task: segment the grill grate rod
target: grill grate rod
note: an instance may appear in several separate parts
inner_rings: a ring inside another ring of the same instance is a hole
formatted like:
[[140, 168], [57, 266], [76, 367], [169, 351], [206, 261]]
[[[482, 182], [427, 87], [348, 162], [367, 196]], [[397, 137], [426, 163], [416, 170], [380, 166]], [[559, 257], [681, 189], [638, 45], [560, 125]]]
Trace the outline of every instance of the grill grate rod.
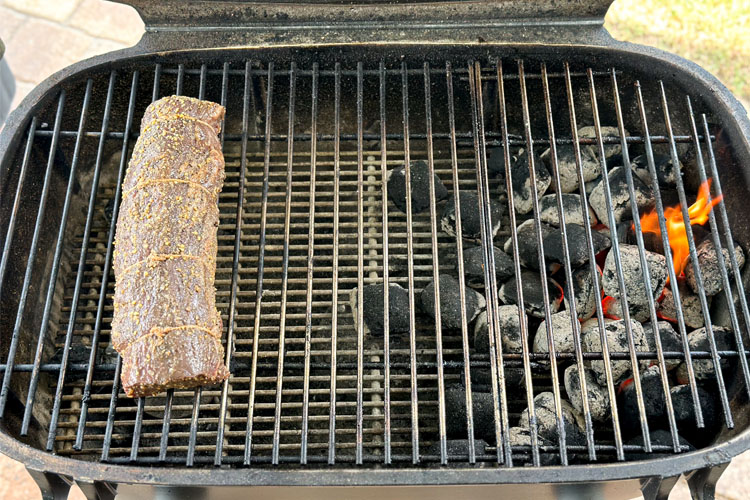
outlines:
[[[10, 343], [6, 365], [12, 368], [18, 345], [25, 306], [28, 294], [42, 226], [49, 191], [49, 187], [61, 124], [65, 100], [65, 93], [63, 89], [59, 95], [54, 128], [55, 133], [52, 137], [47, 164], [34, 231], [30, 248], [28, 252], [28, 259], [19, 301], [18, 311]], [[4, 411], [10, 387], [10, 381], [12, 369], [5, 372], [0, 393], [0, 417], [4, 416]]]
[[[624, 169], [626, 182], [628, 189], [634, 229], [649, 310], [649, 316], [651, 320], [651, 326], [657, 352], [659, 370], [665, 402], [668, 423], [675, 453], [679, 452], [680, 446], [674, 410], [666, 367], [663, 356], [663, 350], [656, 311], [656, 307], [651, 284], [651, 276], [646, 257], [646, 253], [640, 220], [640, 215], [636, 199], [632, 169]], [[622, 138], [626, 134], [625, 130], [618, 85], [615, 73], [611, 72], [611, 80], [619, 132]], [[623, 165], [631, 165], [627, 146], [623, 140], [622, 147]], [[658, 191], [658, 178], [652, 176], [652, 182]]]
[[[461, 217], [456, 217], [455, 220], [458, 275], [461, 319], [462, 348], [464, 368], [463, 373], [466, 398], [465, 402], [467, 413], [467, 433], [469, 452], [468, 458], [469, 463], [476, 464], [476, 449], [474, 435], [473, 402], [472, 387], [470, 365], [471, 367], [469, 342], [468, 321], [466, 310], [466, 288], [464, 271], [463, 248], [463, 238]], [[456, 141], [454, 94], [453, 83], [453, 68], [450, 62], [446, 62], [446, 71], [448, 115], [451, 140], [450, 144], [451, 154], [452, 177], [454, 186], [459, 186], [458, 177], [458, 157]], [[454, 189], [454, 210], [456, 214], [460, 214], [460, 189]]]
[[[529, 168], [533, 216], [537, 243], [537, 252], [544, 305], [545, 324], [549, 351], [550, 370], [555, 407], [556, 421], [560, 451], [560, 457], [562, 465], [568, 465], [566, 436], [560, 391], [560, 386], [552, 326], [546, 264], [544, 253], [544, 246], [539, 209], [539, 199], [536, 181], [536, 170], [533, 149], [532, 134], [524, 66], [523, 60], [518, 60], [518, 66], [524, 129], [527, 142], [528, 170]], [[564, 262], [568, 262], [569, 256], [564, 252]], [[510, 215], [515, 218], [515, 213]], [[562, 220], [560, 225], [564, 227]]]
[[[249, 399], [246, 426], [244, 455], [243, 464], [249, 465], [251, 461], [253, 420], [255, 406], [257, 365], [263, 290], [263, 281], [266, 234], [267, 208], [269, 185], [270, 153], [270, 136], [272, 132], [272, 122], [274, 79], [274, 62], [269, 62], [267, 70], [266, 109], [265, 120], [265, 129], [266, 137], [264, 155], [263, 186], [261, 208], [261, 231], [259, 241], [257, 277], [254, 322], [252, 359], [249, 394]], [[243, 103], [243, 136], [247, 130], [249, 117], [250, 81], [251, 62], [247, 61], [246, 67], [245, 85]], [[241, 170], [241, 178], [244, 179], [246, 168], [246, 147], [247, 141], [243, 141], [243, 152]], [[239, 245], [236, 238], [235, 243], [236, 257], [239, 253]], [[238, 214], [237, 223], [239, 227], [242, 214]], [[244, 193], [240, 193], [239, 198], [244, 199]], [[233, 272], [237, 266], [233, 266]], [[217, 457], [219, 452], [217, 446]]]
[[[723, 290], [727, 301], [732, 327], [737, 345], [738, 350], [744, 351], [744, 345], [736, 311], [735, 303], [732, 296], [728, 273], [722, 251], [715, 214], [712, 209], [709, 213], [709, 222], [714, 249], [723, 283]], [[688, 95], [686, 101], [692, 134], [694, 138], [694, 145], [696, 152], [696, 156], [701, 182], [707, 182], [705, 163], [704, 163], [702, 151], [698, 137], [698, 132], [691, 101]], [[748, 371], [748, 362], [746, 356], [741, 356], [740, 360], [747, 394], [750, 395], [750, 371]], [[728, 247], [728, 253], [734, 258], [734, 247]], [[710, 205], [712, 198], [709, 189], [708, 196], [708, 202]], [[741, 275], [735, 274], [737, 281], [741, 281]], [[747, 315], [745, 319], [747, 325]]]
[[357, 63], [356, 94], [357, 150], [357, 310], [356, 314], [357, 334], [356, 348], [357, 352], [356, 397], [356, 436], [355, 463], [361, 466], [363, 451], [363, 360], [364, 326], [363, 312], [364, 306], [363, 300], [364, 272], [363, 198], [364, 183], [363, 176], [363, 104], [363, 65], [361, 61]]
[[287, 174], [286, 185], [284, 235], [282, 267], [281, 297], [277, 364], [275, 409], [272, 454], [272, 464], [278, 464], [280, 439], [283, 379], [285, 351], [287, 299], [289, 263], [289, 244], [291, 209], [294, 148], [295, 97], [296, 91], [296, 63], [292, 61], [289, 72], [289, 86], [288, 135], [290, 139], [287, 144]]
[[[492, 223], [490, 208], [490, 199], [485, 138], [484, 133], [484, 115], [481, 76], [481, 67], [479, 62], [470, 61], [469, 66], [474, 69], [469, 75], [469, 81], [472, 111], [472, 128], [474, 132], [474, 148], [477, 167], [476, 172], [479, 207], [480, 229], [483, 253], [488, 332], [494, 419], [497, 457], [498, 462], [512, 466], [512, 454], [509, 442], [509, 426], [503, 362], [501, 354], [502, 349], [500, 337], [497, 310], [498, 301], [497, 294], [498, 290], [495, 273], [491, 270], [495, 269]], [[461, 212], [457, 212], [456, 217], [460, 217]]]
[[[706, 149], [708, 153], [709, 163], [713, 185], [717, 197], [721, 197], [719, 204], [719, 211], [724, 231], [724, 236], [727, 248], [735, 248], [735, 244], [731, 232], [723, 195], [712, 144], [710, 140], [706, 140]], [[742, 310], [745, 323], [747, 329], [750, 324], [750, 312], [748, 312], [748, 307], [742, 278], [734, 252], [730, 251], [729, 253], [731, 265], [738, 296]], [[706, 115], [702, 115], [704, 131], [709, 131]], [[732, 298], [728, 288], [725, 293], [728, 301]], [[705, 168], [700, 168], [700, 172], [702, 176], [702, 182], [705, 175]], [[735, 309], [735, 303], [732, 299], [732, 307], [730, 311]]]
[[[550, 144], [550, 157], [556, 196], [556, 201], [560, 230], [564, 264], [565, 284], [573, 283], [573, 279], [568, 246], [566, 222], [565, 214], [560, 186], [560, 175], [558, 167], [558, 160], [549, 84], [546, 65], [543, 63], [541, 68], [543, 92]], [[575, 356], [579, 374], [584, 374], [584, 367], [581, 343], [580, 324], [576, 307], [575, 294], [572, 286], [567, 284], [565, 288], [568, 294], [568, 306], [570, 310], [571, 325], [574, 341]], [[594, 447], [594, 435], [593, 426], [589, 404], [586, 377], [578, 375], [581, 393], [585, 425], [585, 431], [590, 461], [596, 460], [596, 455]], [[595, 255], [589, 254], [591, 261], [595, 261]]]
[[401, 66], [402, 100], [404, 137], [403, 144], [404, 149], [405, 189], [407, 229], [406, 237], [407, 243], [407, 264], [408, 286], [409, 318], [409, 335], [411, 400], [411, 424], [412, 464], [418, 464], [420, 460], [419, 455], [419, 434], [417, 368], [416, 345], [415, 335], [416, 329], [415, 313], [416, 307], [415, 301], [413, 228], [412, 205], [412, 198], [410, 158], [411, 153], [409, 127], [409, 112], [408, 75], [406, 62], [402, 61]]
[[[635, 349], [627, 295], [616, 230], [616, 224], [613, 210], [608, 210], [608, 220], [610, 231], [611, 249], [614, 259], [623, 318], [626, 330], [633, 378], [636, 394], [640, 425], [644, 442], [644, 449], [647, 453], [651, 452], [651, 441], [638, 365]], [[593, 75], [589, 69], [589, 76], [588, 83], [592, 106], [592, 111], [595, 131], [598, 142], [598, 153], [602, 170], [602, 180], [604, 187], [604, 193], [607, 206], [612, 206], [610, 185], [604, 146], [601, 140], [602, 134], [595, 85]], [[604, 330], [600, 333], [604, 336]]]
[[[698, 290], [698, 295], [704, 319], [717, 383], [726, 424], [729, 429], [734, 427], [733, 419], [723, 376], [720, 365], [720, 358], [718, 354], [711, 322], [711, 318], [703, 284], [702, 274], [698, 260], [695, 242], [689, 214], [684, 185], [682, 177], [678, 175], [676, 185], [688, 243], [691, 263], [695, 272], [695, 277]], [[673, 135], [670, 113], [663, 82], [660, 81], [661, 99], [666, 128], [669, 136]], [[679, 162], [675, 142], [670, 140], [670, 152], [673, 164], [678, 166]]]

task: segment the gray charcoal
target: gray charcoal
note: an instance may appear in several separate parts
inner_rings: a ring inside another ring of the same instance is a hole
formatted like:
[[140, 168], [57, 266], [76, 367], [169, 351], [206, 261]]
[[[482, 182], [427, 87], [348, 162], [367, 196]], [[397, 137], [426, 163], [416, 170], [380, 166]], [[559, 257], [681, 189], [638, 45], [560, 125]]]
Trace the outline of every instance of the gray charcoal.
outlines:
[[[674, 455], [674, 451], [671, 450], [673, 443], [671, 432], [664, 430], [658, 429], [650, 431], [650, 437], [651, 445], [670, 446], [670, 451], [665, 452], [655, 451], [648, 453], [642, 450], [636, 451], [626, 451], [626, 459], [631, 460], [651, 460], [666, 457], [670, 457]], [[628, 445], [643, 447], [644, 443], [643, 436], [640, 434], [627, 442]], [[696, 449], [687, 440], [678, 434], [678, 442], [683, 446], [688, 447], [682, 453]]]
[[713, 394], [700, 387], [697, 387], [698, 398], [704, 422], [705, 429], [698, 429], [696, 423], [696, 418], [692, 392], [689, 385], [681, 385], [670, 388], [670, 392], [675, 415], [676, 423], [680, 429], [692, 429], [703, 433], [707, 429], [713, 429], [719, 420], [721, 411]]
[[[683, 344], [679, 334], [669, 322], [665, 321], [658, 321], [657, 326], [663, 352], [684, 352]], [[653, 331], [652, 323], [650, 321], [643, 323], [643, 328], [648, 346], [648, 350], [655, 353], [657, 350], [655, 337]], [[680, 365], [681, 359], [672, 358], [670, 359], [665, 359], [666, 369], [670, 370]], [[652, 362], [656, 362], [655, 358]]]
[[[504, 353], [518, 353], [522, 352], [522, 346], [520, 333], [519, 310], [517, 305], [501, 305], [498, 309], [498, 321], [502, 344], [502, 349]], [[474, 328], [474, 348], [479, 353], [489, 353], [489, 343], [487, 319], [487, 315], [486, 311], [482, 311], [477, 318]]]
[[[617, 167], [608, 172], [612, 206], [608, 205], [605, 194], [606, 186], [603, 180], [594, 188], [589, 197], [590, 205], [603, 225], [609, 226], [608, 212], [611, 208], [614, 215], [615, 223], [632, 219], [631, 202], [631, 197], [628, 189], [626, 175], [624, 167]], [[634, 175], [633, 180], [636, 204], [641, 212], [648, 207], [653, 204], [654, 199], [650, 188]]]
[[[614, 320], [605, 323], [605, 331], [609, 353], [629, 353], [627, 328], [624, 320]], [[582, 329], [582, 342], [584, 352], [602, 354], [602, 346], [598, 327], [586, 328]], [[625, 360], [611, 360], [613, 382], [616, 384], [630, 376], [632, 367], [629, 359]], [[648, 351], [648, 344], [641, 323], [631, 320], [630, 325], [632, 332], [633, 340], [636, 351]], [[604, 386], [607, 382], [605, 362], [593, 359], [590, 363], [599, 383]]]
[[[383, 283], [363, 286], [363, 320], [370, 333], [377, 336], [382, 336], [384, 332], [384, 302]], [[409, 300], [408, 291], [396, 283], [390, 283], [389, 288], [389, 330], [391, 334], [405, 333], [409, 331]], [[356, 288], [350, 293], [350, 301], [353, 317], [357, 318], [357, 299]]]
[[[665, 416], [666, 408], [666, 400], [658, 365], [653, 365], [640, 373], [640, 381], [643, 398], [645, 413], [649, 421], [658, 421]], [[640, 429], [637, 393], [634, 379], [630, 377], [620, 385], [618, 391], [620, 401], [618, 407], [621, 425], [625, 429], [633, 431]]]
[[[548, 444], [558, 444], [558, 436], [557, 421], [553, 392], [544, 392], [535, 396], [534, 401], [537, 420], [537, 430], [539, 438]], [[584, 431], [583, 417], [577, 413], [575, 409], [568, 401], [561, 397], [560, 403], [566, 437], [566, 444], [571, 445], [584, 445], [586, 441]], [[519, 417], [519, 427], [529, 427], [529, 409], [525, 408]]]
[[[516, 450], [517, 447], [531, 447], [531, 435], [528, 427], [518, 426], [520, 427], [511, 427], [508, 435], [509, 443], [514, 452], [514, 453], [523, 452], [520, 450]], [[540, 461], [540, 465], [554, 465], [560, 463], [559, 453], [544, 452], [540, 451], [539, 455]], [[557, 442], [548, 442], [538, 435], [538, 446], [554, 446], [558, 444]], [[525, 453], [531, 454], [530, 450]], [[570, 457], [570, 452], [568, 452], [568, 456]]]
[[[469, 447], [470, 443], [468, 439], [446, 439], [447, 449], [447, 454], [449, 458], [460, 460], [464, 460], [468, 459], [469, 453]], [[489, 445], [483, 440], [475, 438], [474, 443], [475, 455], [483, 455], [487, 453], [486, 449]], [[441, 452], [440, 441], [435, 441], [427, 450], [427, 455], [433, 455], [440, 456]]]
[[[464, 250], [463, 254], [464, 272], [468, 285], [476, 287], [485, 287], [484, 258], [484, 249], [480, 246], [470, 248]], [[513, 275], [514, 271], [514, 264], [513, 259], [499, 248], [493, 247], [493, 251], [495, 264], [495, 273], [498, 283], [503, 282]]]
[[487, 155], [487, 169], [490, 174], [494, 176], [499, 176], [504, 178], [505, 170], [504, 149], [502, 145], [500, 146], [490, 148]]
[[[522, 287], [524, 306], [527, 313], [532, 316], [539, 318], [543, 318], [545, 314], [545, 307], [541, 280], [538, 272], [524, 270], [521, 274]], [[559, 284], [549, 277], [547, 287], [549, 294], [549, 308], [551, 313], [558, 312], [562, 300], [562, 289]], [[514, 276], [501, 286], [499, 293], [501, 301], [506, 304], [517, 304], [517, 282]]]
[[[712, 298], [711, 303], [711, 308], [710, 312], [711, 320], [715, 325], [731, 328], [732, 324], [730, 310], [730, 304], [733, 303], [733, 306], [741, 322], [740, 327], [745, 329], [741, 306], [734, 278], [731, 278], [730, 283], [732, 283], [732, 298], [728, 300], [726, 294], [721, 293]], [[743, 283], [750, 283], [750, 265], [742, 269], [740, 275]], [[747, 287], [744, 288], [747, 292]]]
[[[513, 196], [516, 212], [520, 214], [526, 214], [532, 211], [533, 205], [533, 197], [528, 156], [527, 151], [522, 151], [511, 159]], [[537, 197], [541, 197], [545, 193], [551, 182], [551, 177], [542, 159], [535, 155], [534, 162], [536, 181]], [[502, 192], [505, 192], [506, 188], [503, 184], [500, 188]]]
[[[620, 143], [605, 143], [604, 146], [605, 158], [609, 159], [617, 155], [622, 155], [622, 148]], [[614, 126], [601, 126], [601, 135], [603, 140], [607, 138], [616, 138], [619, 142], [620, 134], [619, 129]], [[596, 139], [596, 132], [594, 126], [587, 126], [579, 128], [578, 133], [579, 139], [585, 138]], [[598, 152], [598, 143], [588, 146], [596, 152]], [[626, 137], [628, 134], [627, 129], [625, 133]]]
[[[577, 194], [566, 194], [561, 195], [566, 224], [573, 224], [584, 225], [585, 222], [582, 213], [582, 206], [581, 197]], [[539, 209], [539, 216], [541, 221], [554, 226], [559, 227], [560, 223], [556, 193], [543, 196], [540, 200]], [[595, 225], [597, 222], [596, 216], [589, 206], [588, 212], [591, 225]]]
[[[611, 412], [611, 406], [607, 388], [599, 384], [594, 373], [591, 369], [584, 368], [588, 404], [592, 420], [600, 422], [609, 419]], [[564, 373], [564, 383], [569, 401], [579, 414], [584, 415], [584, 411], [578, 366], [575, 363], [566, 369]]]
[[[551, 315], [550, 320], [552, 337], [556, 353], [574, 353], [575, 345], [571, 320], [570, 312], [566, 310]], [[535, 335], [533, 345], [533, 352], [540, 353], [549, 353], [547, 324], [545, 319], [540, 324]]]
[[[619, 245], [625, 287], [630, 307], [637, 306], [644, 306], [648, 307], [649, 301], [643, 276], [638, 247], [633, 245]], [[650, 281], [653, 300], [659, 299], [667, 280], [667, 270], [665, 256], [647, 251], [645, 253], [650, 275]], [[606, 258], [602, 279], [603, 290], [606, 295], [619, 299], [620, 293], [616, 269], [614, 252], [610, 252]]]
[[595, 188], [602, 182], [602, 178], [600, 174], [599, 176], [590, 181], [585, 182], [585, 191], [590, 201], [590, 197]]
[[[448, 329], [460, 329], [462, 325], [460, 291], [458, 279], [446, 274], [441, 274], [439, 278], [440, 312], [442, 327]], [[470, 288], [465, 288], [465, 306], [467, 322], [472, 322], [484, 308], [486, 304], [484, 296]], [[434, 281], [431, 281], [423, 290], [420, 295], [420, 303], [423, 311], [431, 317], [435, 318]]]
[[[492, 372], [490, 366], [472, 366], [470, 371], [472, 390], [481, 393], [490, 393], [492, 390]], [[525, 391], [525, 376], [523, 367], [509, 366], [506, 361], [503, 368], [505, 379], [505, 386], [507, 390], [518, 391]], [[465, 386], [463, 370], [460, 375], [461, 379], [461, 385]], [[477, 351], [477, 353], [487, 355], [488, 351], [483, 352]]]
[[[481, 237], [481, 223], [479, 209], [479, 199], [477, 193], [473, 191], [465, 190], [467, 191], [460, 191], [460, 207], [462, 230], [462, 237], [472, 239]], [[444, 208], [441, 219], [441, 230], [454, 237], [456, 233], [456, 228], [455, 224], [456, 218], [455, 205], [453, 196], [451, 194]], [[500, 203], [494, 200], [490, 200], [490, 215], [492, 223], [492, 233], [493, 239], [502, 225], [504, 212], [503, 207]]]
[[[630, 319], [636, 321], [642, 322], [650, 320], [650, 312], [648, 306], [649, 305], [637, 304], [630, 302], [628, 310]], [[606, 303], [606, 313], [609, 317], [619, 319], [624, 319], [624, 315], [621, 301], [618, 299], [613, 299]]]
[[[560, 193], [570, 193], [576, 190], [579, 184], [578, 179], [578, 172], [572, 145], [557, 146], [557, 164], [560, 180]], [[551, 151], [548, 147], [540, 156], [545, 163], [548, 170], [552, 176], [551, 189], [555, 190], [554, 172]]]
[[[718, 294], [723, 288], [723, 282], [720, 268], [713, 243], [711, 239], [706, 239], [698, 245], [696, 249], [702, 277], [705, 294], [711, 296]], [[699, 289], [697, 283], [694, 268], [691, 260], [685, 268], [685, 273], [687, 281], [694, 292], [699, 293]], [[740, 270], [743, 267], [745, 260], [744, 252], [740, 246], [736, 244], [735, 249], [735, 257]], [[725, 267], [729, 273], [732, 268], [731, 265], [730, 255], [727, 248], [722, 248], [721, 252], [723, 256]]]
[[[430, 207], [429, 172], [429, 166], [427, 162], [423, 160], [410, 161], [411, 187], [411, 197], [412, 213], [418, 213]], [[405, 166], [402, 165], [394, 169], [389, 172], [388, 187], [388, 195], [391, 200], [398, 209], [405, 213], [407, 209], [406, 196], [406, 179]], [[445, 186], [436, 174], [434, 174], [435, 198], [435, 202], [445, 199], [449, 193]]]
[[[654, 155], [654, 163], [660, 188], [671, 188], [675, 187], [679, 173], [683, 168], [682, 164], [678, 162], [678, 168], [674, 169], [671, 156], [663, 155]], [[652, 178], [650, 172], [646, 154], [635, 157], [631, 162], [631, 167], [636, 176], [647, 186], [652, 186]]]
[[[453, 385], [445, 390], [446, 419], [447, 435], [451, 438], [467, 438], [466, 391], [462, 385]], [[491, 393], [476, 392], [472, 391], [473, 420], [475, 437], [483, 439], [493, 444], [495, 440], [494, 409], [493, 398]]]
[[[596, 288], [589, 266], [584, 266], [572, 272], [572, 291], [574, 296], [577, 316], [581, 320], [591, 318], [596, 312], [596, 305], [601, 299], [601, 280], [598, 281], [600, 287]], [[566, 309], [570, 309], [567, 297], [568, 296], [567, 289], [568, 284], [566, 284], [565, 305]]]
[[[730, 329], [718, 326], [712, 326], [717, 351], [727, 351], [736, 350], [736, 345], [734, 335]], [[707, 328], [705, 327], [693, 331], [688, 334], [688, 344], [691, 352], [696, 351], [701, 351], [710, 352], [710, 344], [707, 332]], [[693, 359], [692, 363], [696, 380], [709, 380], [714, 379], [715, 373], [714, 365], [712, 359], [708, 358], [702, 359]], [[676, 375], [677, 379], [680, 383], [686, 383], [689, 381], [687, 367], [683, 361], [677, 369]], [[736, 358], [732, 359], [724, 357], [719, 361], [722, 371], [726, 370], [736, 364]]]
[[[539, 269], [538, 254], [538, 240], [534, 221], [530, 219], [517, 227], [517, 235], [520, 261], [527, 267], [534, 269]], [[578, 267], [588, 262], [590, 256], [586, 236], [586, 229], [581, 225], [569, 223], [565, 225], [567, 237], [569, 262], [572, 268]], [[541, 227], [545, 261], [548, 268], [554, 270], [564, 263], [565, 257], [560, 229], [545, 223], [540, 223]], [[597, 231], [592, 231], [592, 239], [595, 255], [611, 246], [610, 238]], [[510, 239], [506, 241], [504, 248], [507, 252], [511, 244]]]
[[[682, 315], [686, 326], [691, 329], [699, 328], [704, 326], [704, 318], [699, 298], [685, 283], [679, 283], [679, 291]], [[663, 299], [659, 304], [658, 311], [662, 318], [677, 323], [677, 312], [675, 306], [673, 293], [670, 288], [665, 288]], [[712, 297], [708, 297], [709, 302]]]

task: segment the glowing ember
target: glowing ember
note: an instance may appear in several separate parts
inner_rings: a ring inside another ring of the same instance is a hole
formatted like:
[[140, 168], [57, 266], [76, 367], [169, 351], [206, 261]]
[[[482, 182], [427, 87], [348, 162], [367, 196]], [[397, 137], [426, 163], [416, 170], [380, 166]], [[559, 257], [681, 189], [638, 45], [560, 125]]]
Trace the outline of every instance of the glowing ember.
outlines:
[[[681, 275], [689, 257], [689, 246], [681, 209], [679, 204], [673, 207], [666, 207], [664, 213], [670, 247], [672, 251], [674, 268], [677, 276]], [[710, 179], [701, 185], [697, 195], [696, 202], [688, 208], [688, 212], [691, 225], [697, 224], [702, 225], [708, 221], [708, 215], [714, 206], [721, 201], [722, 196], [715, 197], [709, 201], [711, 181]], [[651, 211], [640, 218], [642, 232], [660, 235], [660, 229], [656, 210]]]
[[620, 320], [621, 318], [611, 313], [609, 310], [616, 302], [617, 299], [611, 296], [604, 296], [602, 300], [602, 310], [605, 317], [611, 319], [616, 320]]

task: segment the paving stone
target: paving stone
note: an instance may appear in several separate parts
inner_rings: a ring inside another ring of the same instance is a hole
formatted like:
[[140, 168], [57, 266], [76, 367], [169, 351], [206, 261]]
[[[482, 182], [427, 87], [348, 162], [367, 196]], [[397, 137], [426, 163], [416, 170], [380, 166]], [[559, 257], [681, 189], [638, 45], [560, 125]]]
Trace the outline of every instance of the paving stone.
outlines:
[[15, 32], [28, 18], [24, 15], [8, 8], [0, 6], [0, 37], [3, 40], [9, 40]]
[[93, 39], [86, 52], [85, 58], [87, 58], [121, 49], [127, 47], [127, 44], [110, 40], [100, 39]]
[[76, 8], [81, 0], [5, 0], [5, 6], [30, 15], [36, 18], [46, 19], [57, 22], [61, 22], [66, 20]]
[[129, 6], [101, 0], [83, 0], [70, 18], [69, 25], [96, 37], [109, 39], [131, 45], [135, 44], [140, 38], [144, 31], [144, 24], [135, 10]]

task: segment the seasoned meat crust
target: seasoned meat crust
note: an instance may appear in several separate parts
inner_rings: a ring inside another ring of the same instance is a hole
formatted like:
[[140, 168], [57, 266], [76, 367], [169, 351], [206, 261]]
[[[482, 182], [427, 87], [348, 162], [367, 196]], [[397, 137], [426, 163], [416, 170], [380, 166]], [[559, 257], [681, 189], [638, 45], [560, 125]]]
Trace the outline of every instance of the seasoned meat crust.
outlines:
[[131, 397], [149, 396], [170, 388], [188, 388], [221, 382], [229, 376], [221, 343], [222, 321], [215, 305], [214, 277], [216, 268], [218, 213], [218, 196], [224, 181], [224, 161], [218, 136], [225, 110], [218, 104], [185, 97], [171, 96], [152, 103], [146, 110], [141, 125], [141, 134], [135, 146], [123, 184], [122, 201], [117, 223], [113, 266], [116, 278], [111, 342], [123, 358], [121, 379], [124, 392]]

